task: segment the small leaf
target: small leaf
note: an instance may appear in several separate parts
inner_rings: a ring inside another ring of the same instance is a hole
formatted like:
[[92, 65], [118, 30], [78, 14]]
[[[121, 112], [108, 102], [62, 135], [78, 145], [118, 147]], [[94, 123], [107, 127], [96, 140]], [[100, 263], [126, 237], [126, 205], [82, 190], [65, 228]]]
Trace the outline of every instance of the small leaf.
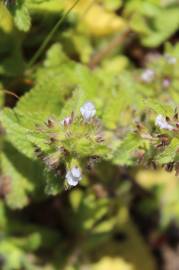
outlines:
[[15, 23], [19, 30], [26, 32], [30, 29], [31, 23], [30, 15], [26, 5], [24, 1], [22, 0], [17, 0], [15, 5], [12, 9], [12, 15], [13, 13]]

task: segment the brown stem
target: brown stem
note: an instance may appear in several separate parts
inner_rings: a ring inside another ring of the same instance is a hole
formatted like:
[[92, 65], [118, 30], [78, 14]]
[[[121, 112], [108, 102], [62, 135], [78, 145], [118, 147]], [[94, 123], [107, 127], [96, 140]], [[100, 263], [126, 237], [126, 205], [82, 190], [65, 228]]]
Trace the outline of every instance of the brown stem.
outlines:
[[89, 64], [88, 63], [89, 68], [93, 69], [97, 67], [96, 66], [100, 64], [103, 59], [107, 56], [117, 47], [124, 42], [129, 35], [130, 34], [132, 33], [130, 29], [128, 29], [121, 33], [119, 34], [113, 38], [109, 44], [100, 51], [96, 52], [91, 58]]

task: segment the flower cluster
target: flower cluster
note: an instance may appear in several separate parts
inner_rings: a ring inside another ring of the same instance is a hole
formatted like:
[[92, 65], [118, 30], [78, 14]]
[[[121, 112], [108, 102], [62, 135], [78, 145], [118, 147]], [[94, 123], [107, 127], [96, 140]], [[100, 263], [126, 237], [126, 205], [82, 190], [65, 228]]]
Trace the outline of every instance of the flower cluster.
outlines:
[[[73, 166], [72, 168], [67, 170], [65, 178], [69, 186], [76, 186], [82, 178], [82, 176], [80, 168], [77, 166]], [[91, 120], [92, 120], [96, 113], [96, 109], [93, 103], [89, 101], [87, 101], [84, 105], [80, 107], [80, 111], [81, 115], [83, 118], [84, 122], [88, 122]], [[65, 127], [70, 126], [73, 122], [74, 118], [74, 114], [72, 113], [71, 115], [64, 118], [61, 122], [59, 123]]]
[[[96, 112], [96, 111], [95, 107], [93, 103], [88, 101], [88, 102], [85, 103], [80, 109], [80, 111], [84, 121], [87, 122], [88, 122], [95, 116]], [[61, 125], [65, 126], [69, 126], [73, 121], [73, 114], [70, 116], [68, 116], [63, 119], [60, 123], [61, 123]]]
[[48, 170], [53, 172], [55, 176], [59, 176], [66, 179], [67, 184], [72, 187], [77, 185], [82, 178], [82, 174], [78, 163], [82, 150], [85, 149], [85, 153], [83, 156], [87, 158], [88, 168], [93, 166], [93, 165], [101, 154], [101, 151], [107, 152], [104, 146], [98, 145], [104, 142], [103, 133], [103, 129], [100, 121], [96, 116], [96, 110], [95, 105], [91, 102], [87, 100], [79, 109], [80, 114], [76, 114], [73, 112], [60, 121], [54, 117], [49, 117], [45, 123], [41, 126], [38, 126], [38, 132], [43, 133], [45, 141], [48, 146], [46, 150], [42, 151], [40, 148], [36, 148], [36, 156], [42, 160]]
[[[82, 178], [81, 172], [79, 167], [75, 166], [73, 167], [67, 171], [66, 176], [66, 180], [69, 186], [74, 186], [78, 185], [79, 182]], [[84, 121], [87, 122], [88, 122], [95, 116], [96, 112], [96, 111], [95, 107], [93, 103], [88, 101], [80, 108], [80, 111]], [[73, 120], [72, 117], [66, 117], [65, 119], [61, 121], [61, 124], [65, 125], [69, 125], [71, 124]]]

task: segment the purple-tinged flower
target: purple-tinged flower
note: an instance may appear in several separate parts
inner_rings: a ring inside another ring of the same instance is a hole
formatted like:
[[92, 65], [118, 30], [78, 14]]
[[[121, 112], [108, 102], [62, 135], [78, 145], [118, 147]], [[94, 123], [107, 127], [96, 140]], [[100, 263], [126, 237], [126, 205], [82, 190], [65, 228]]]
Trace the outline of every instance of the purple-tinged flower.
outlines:
[[66, 126], [70, 125], [72, 122], [72, 120], [70, 116], [69, 116], [65, 118], [60, 122], [62, 124], [60, 125]]
[[155, 76], [155, 72], [151, 69], [148, 69], [144, 70], [144, 71], [141, 76], [141, 80], [147, 83], [149, 83], [153, 81]]
[[162, 83], [164, 88], [168, 88], [170, 86], [171, 82], [172, 81], [168, 78], [164, 78]]
[[155, 125], [161, 128], [162, 129], [172, 130], [175, 128], [173, 126], [169, 124], [164, 116], [160, 114], [160, 115], [157, 116], [155, 121]]
[[96, 110], [94, 104], [91, 102], [86, 102], [80, 109], [80, 111], [84, 120], [87, 121], [88, 121], [93, 118], [96, 113]]
[[71, 186], [75, 186], [78, 185], [78, 184], [81, 179], [82, 178], [80, 169], [76, 166], [71, 169], [67, 171], [66, 176], [67, 183]]

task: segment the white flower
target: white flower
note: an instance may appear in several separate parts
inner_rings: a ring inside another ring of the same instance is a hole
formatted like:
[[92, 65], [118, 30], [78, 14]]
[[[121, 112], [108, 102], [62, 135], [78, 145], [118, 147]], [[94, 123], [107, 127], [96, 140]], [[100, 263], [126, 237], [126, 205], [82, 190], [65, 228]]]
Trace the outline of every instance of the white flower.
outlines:
[[147, 82], [145, 83], [149, 83], [152, 82], [155, 76], [155, 72], [151, 69], [147, 69], [142, 73], [141, 77], [142, 81]]
[[71, 186], [76, 186], [79, 182], [81, 179], [82, 178], [80, 169], [79, 168], [75, 166], [76, 167], [74, 167], [70, 170], [67, 171], [66, 176], [67, 183]]
[[174, 128], [172, 125], [168, 124], [168, 123], [165, 118], [165, 117], [160, 114], [160, 115], [157, 116], [155, 121], [155, 125], [160, 127], [162, 129], [173, 130]]
[[86, 102], [80, 109], [81, 115], [82, 113], [83, 119], [86, 121], [88, 121], [96, 114], [96, 110], [94, 104], [90, 102]]
[[169, 64], [173, 65], [176, 64], [177, 60], [176, 58], [172, 56], [167, 54], [168, 55], [165, 55], [166, 60]]
[[163, 87], [168, 88], [170, 86], [171, 82], [168, 78], [165, 78], [163, 81]]
[[70, 116], [65, 118], [60, 122], [62, 126], [63, 124], [65, 126], [66, 125], [70, 125], [72, 120]]

